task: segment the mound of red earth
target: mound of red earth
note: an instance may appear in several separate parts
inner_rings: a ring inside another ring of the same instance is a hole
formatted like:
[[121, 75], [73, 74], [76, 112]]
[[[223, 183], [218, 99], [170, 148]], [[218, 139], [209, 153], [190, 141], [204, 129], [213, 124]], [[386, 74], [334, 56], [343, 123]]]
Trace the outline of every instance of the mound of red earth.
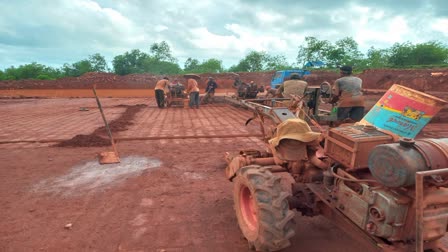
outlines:
[[[92, 133], [88, 135], [77, 135], [71, 139], [57, 143], [53, 147], [99, 147], [112, 145], [107, 136], [107, 132], [105, 126], [103, 126], [98, 128]], [[123, 105], [117, 105], [123, 107], [127, 107], [126, 111], [118, 118], [114, 120], [109, 123], [109, 127], [112, 133], [117, 132], [123, 131], [127, 130], [127, 127], [133, 124], [132, 120], [137, 113], [147, 105], [138, 104], [133, 106]]]
[[89, 134], [91, 135], [77, 135], [69, 140], [63, 141], [53, 146], [58, 147], [98, 147], [107, 146], [111, 145], [111, 144], [110, 140], [93, 134]]
[[389, 89], [394, 84], [399, 84], [420, 91], [431, 91], [446, 92], [448, 89], [448, 68], [441, 69], [412, 69], [414, 70], [381, 69], [367, 70], [358, 76], [363, 80], [363, 87], [370, 89]]
[[[98, 73], [94, 72], [85, 74], [79, 77], [72, 77], [55, 80], [30, 80], [8, 81], [0, 81], [0, 89], [80, 89], [91, 88], [96, 83], [97, 88], [120, 89], [129, 89], [154, 88], [156, 81], [164, 77], [163, 75], [139, 74], [133, 74], [121, 76], [110, 73]], [[421, 91], [437, 91], [439, 92], [448, 90], [448, 68], [443, 68], [439, 69], [405, 69], [401, 70], [393, 69], [379, 69], [367, 70], [358, 75], [363, 81], [363, 87], [367, 89], [387, 89], [393, 84], [400, 84]], [[221, 73], [219, 74], [198, 74], [202, 78], [198, 81], [201, 88], [205, 88], [208, 77], [214, 77], [220, 88], [232, 88], [236, 73]], [[267, 72], [251, 72], [237, 73], [240, 77], [242, 81], [247, 82], [253, 81], [259, 85], [269, 85], [275, 71], [269, 71]], [[332, 83], [339, 77], [338, 72], [314, 70], [311, 75], [306, 77], [310, 85], [318, 85], [324, 81]], [[170, 75], [170, 80], [178, 79], [185, 84], [185, 78], [181, 75]]]

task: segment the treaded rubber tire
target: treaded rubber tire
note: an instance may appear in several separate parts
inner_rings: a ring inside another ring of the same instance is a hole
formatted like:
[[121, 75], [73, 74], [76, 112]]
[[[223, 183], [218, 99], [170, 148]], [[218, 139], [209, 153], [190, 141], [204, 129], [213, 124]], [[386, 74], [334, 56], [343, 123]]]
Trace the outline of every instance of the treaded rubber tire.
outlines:
[[287, 198], [289, 194], [283, 191], [280, 184], [280, 177], [276, 177], [266, 168], [255, 165], [249, 165], [238, 170], [237, 175], [233, 180], [234, 184], [234, 205], [240, 229], [247, 240], [249, 244], [249, 248], [264, 252], [271, 251], [278, 251], [291, 245], [289, 239], [295, 235], [295, 230], [294, 212], [290, 210]]

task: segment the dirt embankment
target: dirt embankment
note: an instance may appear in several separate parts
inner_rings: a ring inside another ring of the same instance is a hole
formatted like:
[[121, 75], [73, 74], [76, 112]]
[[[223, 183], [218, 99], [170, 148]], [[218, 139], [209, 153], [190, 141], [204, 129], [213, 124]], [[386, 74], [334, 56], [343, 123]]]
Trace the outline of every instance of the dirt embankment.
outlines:
[[[87, 73], [82, 76], [66, 78], [55, 80], [30, 80], [8, 81], [0, 81], [0, 89], [89, 89], [96, 83], [98, 88], [117, 89], [149, 89], [154, 87], [156, 82], [165, 76], [160, 75], [142, 74], [133, 74], [121, 76], [110, 73]], [[448, 90], [448, 68], [441, 69], [412, 69], [408, 70], [382, 69], [367, 70], [358, 75], [363, 81], [363, 87], [367, 89], [387, 89], [393, 84], [400, 84], [421, 91], [428, 91], [443, 92]], [[200, 88], [205, 88], [208, 77], [214, 77], [220, 88], [231, 88], [236, 74], [230, 73], [223, 73], [221, 74], [200, 74], [201, 78], [199, 82]], [[269, 85], [274, 71], [266, 72], [254, 72], [238, 73], [242, 81], [247, 82], [253, 81], [260, 85]], [[315, 70], [311, 75], [306, 78], [310, 85], [318, 85], [324, 81], [332, 83], [339, 77], [338, 72]], [[170, 75], [170, 80], [178, 79], [185, 84], [185, 79], [180, 75]]]
[[370, 89], [389, 89], [394, 84], [398, 84], [412, 88], [420, 91], [424, 91], [447, 92], [448, 88], [448, 68], [441, 69], [426, 69], [404, 70], [381, 69], [367, 70], [358, 76], [363, 80], [363, 87]]
[[[92, 133], [88, 135], [77, 135], [71, 139], [61, 142], [55, 145], [55, 147], [96, 147], [107, 146], [111, 145], [111, 143], [107, 136], [107, 131], [104, 125], [103, 127], [98, 128]], [[134, 117], [138, 112], [146, 106], [146, 105], [139, 104], [139, 105], [130, 106], [126, 105], [117, 105], [127, 108], [125, 112], [118, 118], [109, 123], [109, 127], [112, 133], [114, 133], [127, 130], [128, 126], [132, 125]]]

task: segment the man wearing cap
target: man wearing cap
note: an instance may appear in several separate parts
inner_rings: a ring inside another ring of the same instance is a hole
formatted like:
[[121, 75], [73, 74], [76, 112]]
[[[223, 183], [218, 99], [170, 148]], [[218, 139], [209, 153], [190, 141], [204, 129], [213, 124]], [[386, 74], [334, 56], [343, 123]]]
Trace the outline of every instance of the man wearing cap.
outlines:
[[338, 120], [344, 120], [349, 118], [355, 121], [359, 121], [363, 118], [364, 114], [364, 109], [365, 103], [363, 95], [361, 90], [362, 88], [362, 80], [356, 76], [352, 76], [352, 66], [344, 66], [340, 68], [341, 78], [337, 79], [334, 84], [333, 89], [334, 96], [332, 102], [333, 103], [338, 103], [337, 108], [337, 116]]
[[300, 78], [299, 74], [295, 73], [293, 73], [290, 78], [290, 80], [285, 81], [277, 90], [277, 95], [281, 95], [285, 98], [292, 98], [292, 96], [296, 96], [303, 97], [305, 93], [308, 83]]
[[[295, 165], [290, 165], [292, 175], [297, 180], [304, 182], [309, 182], [313, 180], [313, 172], [318, 168], [322, 170], [327, 169], [327, 164], [321, 161], [318, 157], [318, 152], [323, 152], [322, 148], [319, 144], [321, 137], [321, 133], [313, 132], [307, 123], [303, 120], [299, 118], [295, 118], [291, 119], [288, 119], [277, 126], [275, 136], [269, 140], [270, 148], [274, 156], [274, 160], [276, 164], [281, 165], [286, 162], [294, 161]], [[306, 162], [310, 162], [313, 166], [307, 166]]]
[[213, 78], [211, 77], [209, 77], [209, 81], [207, 83], [206, 90], [205, 88], [206, 94], [206, 96], [204, 98], [204, 103], [208, 103], [210, 99], [212, 102], [215, 92], [216, 87], [217, 89], [217, 84]]
[[164, 108], [165, 104], [165, 90], [168, 86], [170, 83], [168, 78], [166, 77], [165, 77], [161, 80], [160, 80], [156, 83], [155, 90], [155, 95], [157, 104], [160, 109]]

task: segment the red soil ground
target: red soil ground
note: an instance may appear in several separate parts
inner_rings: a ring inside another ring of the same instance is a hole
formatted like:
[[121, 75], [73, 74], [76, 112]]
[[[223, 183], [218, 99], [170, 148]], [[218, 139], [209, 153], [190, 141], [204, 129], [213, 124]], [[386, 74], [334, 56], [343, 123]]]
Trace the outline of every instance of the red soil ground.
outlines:
[[[218, 251], [248, 251], [247, 244], [238, 227], [233, 208], [232, 185], [224, 176], [225, 162], [222, 155], [227, 151], [237, 151], [241, 149], [261, 149], [263, 145], [259, 138], [259, 130], [256, 124], [243, 125], [252, 112], [225, 105], [203, 105], [199, 110], [178, 108], [158, 109], [153, 98], [115, 99], [102, 99], [106, 117], [111, 121], [120, 121], [120, 117], [137, 104], [148, 104], [131, 117], [125, 131], [115, 128], [114, 135], [122, 163], [118, 166], [99, 165], [95, 156], [111, 147], [52, 147], [53, 143], [70, 139], [80, 133], [89, 134], [102, 127], [101, 117], [93, 99], [0, 99], [0, 112], [5, 120], [0, 120], [1, 137], [0, 150], [0, 203], [1, 207], [0, 232], [0, 251], [10, 252], [21, 251], [166, 251]], [[313, 219], [297, 216], [296, 238], [292, 240], [292, 246], [284, 251], [369, 251], [329, 221], [319, 217]]]

